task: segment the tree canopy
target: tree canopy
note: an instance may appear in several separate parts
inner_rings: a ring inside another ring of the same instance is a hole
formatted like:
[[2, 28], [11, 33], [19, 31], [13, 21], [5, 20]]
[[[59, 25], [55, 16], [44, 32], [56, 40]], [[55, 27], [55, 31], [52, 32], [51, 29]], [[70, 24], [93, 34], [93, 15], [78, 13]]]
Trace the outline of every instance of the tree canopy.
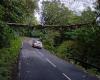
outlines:
[[35, 20], [36, 22], [34, 15], [34, 11], [36, 7], [36, 3], [37, 4], [35, 0], [2, 0], [0, 3], [1, 6], [0, 7], [2, 9], [1, 13], [2, 11], [2, 14], [0, 14], [5, 16], [2, 16], [2, 20], [7, 22], [22, 23], [29, 22], [29, 19], [31, 19], [30, 22], [33, 20]]
[[[58, 1], [51, 1], [53, 2], [49, 1], [44, 1], [43, 3], [43, 7], [42, 20], [43, 23], [48, 25], [64, 25], [68, 24], [68, 20], [70, 15], [71, 15], [71, 11], [66, 7], [65, 8], [64, 4], [62, 4]], [[43, 22], [43, 21], [44, 21], [45, 22]]]

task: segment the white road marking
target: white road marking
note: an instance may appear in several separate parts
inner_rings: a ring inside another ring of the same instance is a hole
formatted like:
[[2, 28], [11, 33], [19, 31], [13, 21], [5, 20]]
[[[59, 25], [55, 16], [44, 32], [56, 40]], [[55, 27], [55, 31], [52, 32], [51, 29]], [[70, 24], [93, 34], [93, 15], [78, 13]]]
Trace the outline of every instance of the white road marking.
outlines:
[[19, 62], [19, 71], [21, 68], [21, 62]]
[[23, 41], [22, 40], [21, 48], [22, 50], [23, 45]]
[[39, 56], [40, 54], [43, 58], [44, 56], [40, 51], [36, 49], [36, 50], [39, 54]]
[[45, 59], [54, 67], [55, 67], [57, 66], [53, 63], [47, 58]]
[[[18, 67], [19, 71], [22, 69], [21, 68], [21, 62], [19, 62], [19, 66]], [[18, 76], [20, 79], [20, 72], [19, 73], [18, 71]]]
[[45, 56], [40, 52], [38, 51], [39, 54], [43, 57]]
[[20, 71], [18, 74], [18, 78], [20, 79]]
[[64, 73], [61, 74], [64, 76], [69, 80], [72, 80]]

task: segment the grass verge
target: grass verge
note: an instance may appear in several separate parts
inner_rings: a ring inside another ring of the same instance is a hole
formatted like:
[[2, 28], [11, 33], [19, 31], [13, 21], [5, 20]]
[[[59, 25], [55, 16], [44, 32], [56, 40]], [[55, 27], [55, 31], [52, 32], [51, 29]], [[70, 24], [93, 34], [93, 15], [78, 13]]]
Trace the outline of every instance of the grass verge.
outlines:
[[11, 80], [12, 76], [11, 77], [12, 73], [12, 70], [14, 66], [13, 63], [14, 65], [17, 61], [18, 56], [21, 44], [21, 42], [19, 38], [17, 38], [11, 41], [11, 46], [8, 48], [6, 48], [0, 49], [0, 80]]

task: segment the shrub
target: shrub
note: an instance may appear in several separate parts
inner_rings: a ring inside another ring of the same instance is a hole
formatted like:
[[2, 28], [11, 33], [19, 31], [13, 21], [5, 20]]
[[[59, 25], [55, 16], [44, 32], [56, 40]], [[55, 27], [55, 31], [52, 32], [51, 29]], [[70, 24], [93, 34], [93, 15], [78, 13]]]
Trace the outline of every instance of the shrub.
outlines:
[[[20, 40], [21, 39], [17, 39], [17, 38], [13, 40], [11, 40], [11, 44], [9, 48], [4, 48], [0, 49], [0, 80], [7, 80], [11, 79], [11, 75], [12, 71], [11, 71], [13, 67], [12, 64], [14, 64], [16, 61], [18, 57], [19, 52], [21, 43]], [[14, 72], [14, 74], [15, 74], [15, 73]]]
[[4, 13], [4, 7], [0, 5], [0, 20], [3, 20], [4, 19], [4, 15], [5, 11]]
[[42, 37], [43, 35], [43, 33], [39, 30], [35, 30], [37, 31], [32, 31], [31, 34], [32, 37]]
[[51, 51], [56, 52], [56, 47], [53, 47], [56, 45], [55, 41], [55, 37], [60, 35], [59, 34], [57, 31], [48, 30], [45, 34], [41, 36], [41, 37], [43, 41], [44, 47], [50, 50]]
[[1, 21], [0, 22], [0, 48], [7, 47], [11, 46], [10, 45], [10, 40], [14, 39], [14, 31], [7, 25], [5, 25], [7, 24]]
[[72, 35], [76, 36], [74, 39], [74, 41], [77, 43], [73, 46], [72, 53], [73, 58], [76, 58], [84, 62], [85, 62], [98, 66], [100, 65], [100, 59], [99, 61], [100, 55], [100, 48], [99, 50], [100, 46], [100, 29], [98, 27], [92, 26], [91, 27], [87, 27], [89, 28], [85, 27], [81, 28], [73, 31], [74, 34]]
[[43, 42], [44, 47], [49, 50], [52, 51], [54, 51], [55, 50], [53, 44], [53, 40], [51, 39], [44, 39]]
[[71, 56], [73, 46], [75, 43], [73, 41], [69, 40], [70, 41], [65, 41], [57, 48], [57, 52], [58, 56], [59, 56], [65, 59], [72, 57]]

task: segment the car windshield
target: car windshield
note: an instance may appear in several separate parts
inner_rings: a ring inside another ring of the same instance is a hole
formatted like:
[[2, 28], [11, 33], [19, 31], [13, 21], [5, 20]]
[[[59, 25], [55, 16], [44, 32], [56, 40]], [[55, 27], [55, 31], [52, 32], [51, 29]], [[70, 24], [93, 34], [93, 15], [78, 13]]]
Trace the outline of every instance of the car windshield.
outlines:
[[40, 41], [36, 41], [38, 43], [42, 43]]

